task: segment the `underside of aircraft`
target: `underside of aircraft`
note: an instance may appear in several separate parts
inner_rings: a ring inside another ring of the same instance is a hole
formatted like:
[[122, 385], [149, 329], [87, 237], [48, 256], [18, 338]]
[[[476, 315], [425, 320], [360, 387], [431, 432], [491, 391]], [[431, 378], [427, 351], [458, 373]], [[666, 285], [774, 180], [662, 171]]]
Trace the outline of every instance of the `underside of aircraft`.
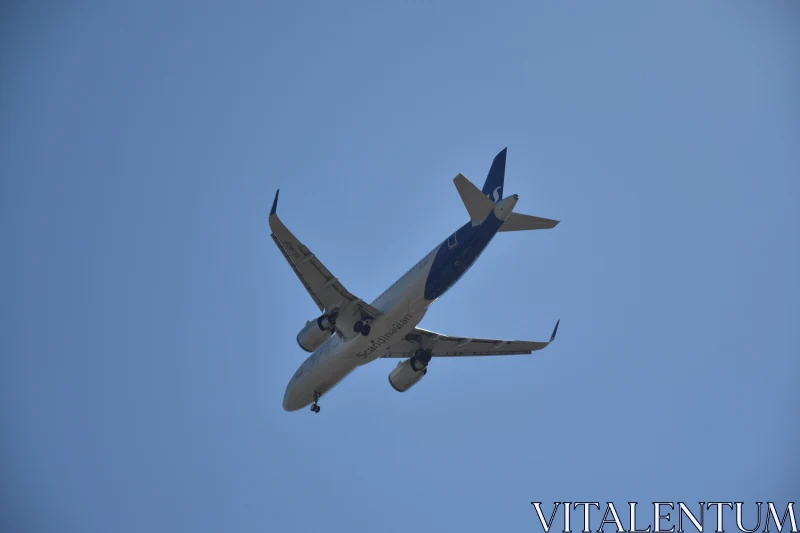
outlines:
[[275, 196], [269, 220], [274, 242], [321, 312], [317, 318], [307, 322], [297, 335], [298, 346], [311, 354], [301, 366], [287, 387], [283, 405], [286, 410], [294, 410], [313, 402], [312, 411], [319, 412], [318, 399], [357, 367], [379, 358], [403, 358], [389, 376], [389, 383], [396, 391], [405, 392], [422, 379], [431, 360], [436, 357], [482, 356], [528, 354], [544, 348], [556, 338], [558, 320], [548, 342], [541, 342], [459, 337], [441, 334], [417, 327], [429, 306], [454, 285], [472, 265], [497, 233], [554, 228], [560, 221], [513, 212], [519, 195], [503, 196], [506, 154], [505, 148], [495, 157], [483, 187], [479, 189], [462, 174], [458, 174], [453, 181], [471, 219], [438, 245], [374, 301], [367, 303], [350, 292], [284, 224], [277, 215], [278, 191]]

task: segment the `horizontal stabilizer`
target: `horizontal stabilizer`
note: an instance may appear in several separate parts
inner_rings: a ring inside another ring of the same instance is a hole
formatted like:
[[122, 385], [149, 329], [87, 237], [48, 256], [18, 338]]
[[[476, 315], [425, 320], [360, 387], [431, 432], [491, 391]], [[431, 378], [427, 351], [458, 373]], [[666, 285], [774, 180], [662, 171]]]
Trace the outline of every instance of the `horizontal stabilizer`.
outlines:
[[483, 222], [490, 213], [495, 207], [494, 203], [479, 189], [462, 174], [458, 174], [453, 181], [470, 216], [472, 225], [476, 226]]
[[559, 224], [559, 221], [528, 215], [516, 213], [512, 213], [499, 230], [501, 232], [546, 229], [550, 229]]

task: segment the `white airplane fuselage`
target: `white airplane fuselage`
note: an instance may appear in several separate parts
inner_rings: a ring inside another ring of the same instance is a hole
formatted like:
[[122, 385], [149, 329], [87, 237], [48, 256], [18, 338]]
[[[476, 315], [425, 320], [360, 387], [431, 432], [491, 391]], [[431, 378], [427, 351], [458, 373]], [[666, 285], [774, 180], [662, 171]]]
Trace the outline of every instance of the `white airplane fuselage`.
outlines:
[[312, 404], [358, 367], [382, 357], [391, 347], [393, 343], [402, 339], [418, 325], [427, 311], [428, 307], [453, 286], [474, 263], [512, 212], [518, 198], [516, 194], [499, 201], [484, 221], [474, 227], [469, 221], [430, 252], [375, 300], [371, 305], [382, 313], [371, 322], [369, 335], [357, 335], [346, 340], [337, 334], [332, 335], [303, 362], [287, 385], [283, 401], [283, 408], [288, 411], [295, 411]]

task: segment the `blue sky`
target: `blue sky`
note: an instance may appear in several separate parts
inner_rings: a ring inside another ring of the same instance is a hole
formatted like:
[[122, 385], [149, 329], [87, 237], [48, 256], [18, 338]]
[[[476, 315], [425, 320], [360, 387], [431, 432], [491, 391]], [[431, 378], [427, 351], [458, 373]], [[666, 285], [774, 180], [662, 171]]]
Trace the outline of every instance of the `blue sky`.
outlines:
[[[19, 532], [264, 531], [541, 531], [530, 501], [788, 501], [798, 497], [798, 378], [800, 111], [796, 3], [533, 3], [245, 3], [187, 8], [153, 2], [89, 3], [68, 7], [8, 9], [0, 24], [0, 229], [3, 244], [0, 396], [2, 517]], [[434, 361], [424, 381], [403, 395], [392, 390], [386, 379], [395, 362], [379, 361], [360, 369], [325, 397], [320, 415], [281, 410], [284, 386], [306, 355], [295, 344], [295, 333], [318, 311], [269, 239], [268, 210], [278, 187], [282, 219], [352, 292], [370, 301], [468, 218], [451, 180], [460, 171], [481, 185], [495, 153], [508, 146], [506, 194], [518, 193], [520, 212], [563, 220], [553, 231], [500, 235], [457, 286], [431, 308], [421, 327], [455, 335], [545, 340], [560, 317], [558, 342], [531, 356]]]

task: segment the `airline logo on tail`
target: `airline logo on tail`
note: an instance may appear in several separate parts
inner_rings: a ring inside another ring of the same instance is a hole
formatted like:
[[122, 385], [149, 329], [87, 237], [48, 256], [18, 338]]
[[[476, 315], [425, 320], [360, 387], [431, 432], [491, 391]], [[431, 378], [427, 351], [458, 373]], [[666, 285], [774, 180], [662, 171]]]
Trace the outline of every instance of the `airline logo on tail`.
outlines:
[[498, 186], [492, 193], [491, 195], [487, 195], [487, 197], [495, 203], [496, 203], [500, 200], [500, 196], [498, 191], [502, 188], [502, 186]]

